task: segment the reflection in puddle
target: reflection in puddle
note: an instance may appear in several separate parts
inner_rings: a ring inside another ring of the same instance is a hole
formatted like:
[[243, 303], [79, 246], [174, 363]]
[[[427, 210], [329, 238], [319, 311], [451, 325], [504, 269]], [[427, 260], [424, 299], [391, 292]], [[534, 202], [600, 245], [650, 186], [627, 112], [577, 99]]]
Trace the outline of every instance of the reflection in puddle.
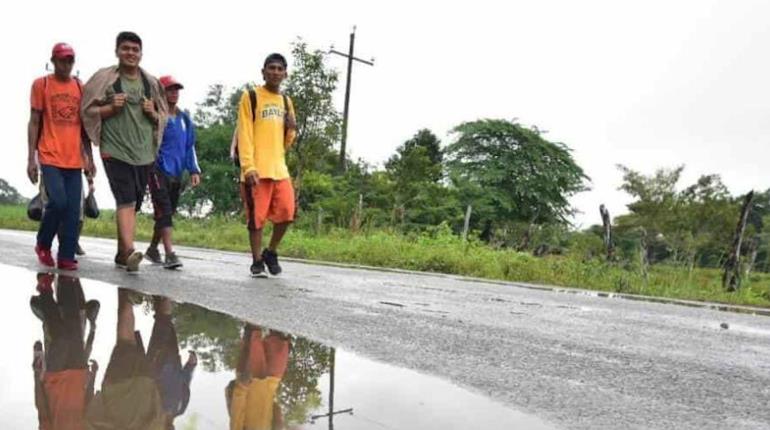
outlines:
[[[15, 392], [0, 391], [0, 401], [11, 413], [1, 418], [3, 428], [78, 429], [316, 429], [387, 429], [550, 428], [537, 419], [519, 413], [437, 378], [370, 360], [301, 337], [159, 296], [150, 296], [99, 282], [62, 275], [36, 274], [0, 264], [0, 276], [12, 282], [2, 306], [5, 322], [12, 321], [11, 353], [0, 356], [0, 369], [13, 369], [2, 377]], [[32, 345], [34, 384], [29, 383], [29, 354]]]

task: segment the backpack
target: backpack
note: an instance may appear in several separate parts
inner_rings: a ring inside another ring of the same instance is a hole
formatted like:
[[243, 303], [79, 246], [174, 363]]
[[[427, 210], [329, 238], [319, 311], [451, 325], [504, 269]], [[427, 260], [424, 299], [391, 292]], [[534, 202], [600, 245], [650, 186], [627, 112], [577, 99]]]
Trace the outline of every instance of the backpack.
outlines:
[[[252, 114], [252, 123], [256, 122], [256, 118], [257, 96], [255, 89], [251, 86], [248, 90], [250, 103]], [[289, 107], [288, 96], [282, 93], [283, 105], [285, 114], [284, 123], [284, 140], [286, 133], [286, 117], [289, 113]], [[238, 147], [239, 146], [235, 145], [233, 153], [234, 154], [233, 159], [235, 166], [240, 167], [239, 155], [238, 151]]]
[[[144, 96], [147, 100], [151, 99], [151, 87], [149, 81], [144, 72], [140, 70], [140, 75], [142, 80]], [[118, 77], [112, 86], [114, 93], [118, 94], [123, 92], [122, 87], [121, 79], [122, 78]]]

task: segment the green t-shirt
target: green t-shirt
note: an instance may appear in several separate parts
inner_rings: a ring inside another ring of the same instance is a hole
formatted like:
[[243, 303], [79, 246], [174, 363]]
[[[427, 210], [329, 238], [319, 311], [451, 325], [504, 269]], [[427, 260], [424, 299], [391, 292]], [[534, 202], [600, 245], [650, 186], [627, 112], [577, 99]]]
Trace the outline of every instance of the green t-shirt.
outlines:
[[[120, 76], [122, 89], [126, 96], [126, 103], [121, 112], [103, 122], [101, 134], [101, 153], [132, 165], [146, 165], [155, 161], [157, 150], [154, 137], [154, 126], [148, 117], [144, 114], [142, 106], [144, 98], [144, 87], [141, 78], [132, 79]], [[111, 86], [107, 91], [108, 99], [114, 95], [114, 91]]]

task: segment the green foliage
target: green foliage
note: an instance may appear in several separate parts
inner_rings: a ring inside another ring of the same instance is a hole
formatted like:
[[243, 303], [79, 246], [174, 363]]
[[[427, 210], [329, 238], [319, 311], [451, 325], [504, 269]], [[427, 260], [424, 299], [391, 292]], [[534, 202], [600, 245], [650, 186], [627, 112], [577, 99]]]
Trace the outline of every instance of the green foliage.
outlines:
[[25, 203], [26, 199], [20, 195], [18, 191], [4, 179], [0, 178], [0, 204], [11, 205]]
[[647, 252], [652, 262], [668, 260], [694, 267], [697, 263], [712, 267], [721, 266], [732, 236], [738, 214], [738, 202], [731, 195], [717, 174], [701, 176], [696, 183], [679, 192], [677, 188], [684, 166], [671, 169], [659, 169], [652, 175], [647, 176], [623, 166], [619, 166], [624, 175], [621, 188], [636, 199], [628, 206], [630, 213], [617, 218], [617, 231], [623, 243], [620, 249], [628, 248], [628, 235], [638, 235], [641, 230], [646, 233]]
[[191, 213], [199, 213], [209, 211], [219, 214], [234, 214], [241, 209], [238, 180], [239, 171], [229, 158], [229, 152], [234, 126], [230, 124], [216, 124], [198, 130], [198, 138], [196, 149], [202, 174], [202, 181], [199, 187], [187, 189], [182, 195], [180, 205]]
[[464, 123], [454, 128], [455, 141], [446, 148], [447, 165], [453, 184], [458, 188], [463, 206], [471, 204], [475, 214], [473, 225], [488, 229], [492, 226], [499, 226], [512, 222], [524, 222], [530, 224], [564, 223], [573, 211], [567, 199], [575, 193], [586, 190], [587, 177], [572, 157], [570, 149], [566, 145], [549, 141], [543, 138], [537, 129], [529, 129], [511, 121], [486, 119]]

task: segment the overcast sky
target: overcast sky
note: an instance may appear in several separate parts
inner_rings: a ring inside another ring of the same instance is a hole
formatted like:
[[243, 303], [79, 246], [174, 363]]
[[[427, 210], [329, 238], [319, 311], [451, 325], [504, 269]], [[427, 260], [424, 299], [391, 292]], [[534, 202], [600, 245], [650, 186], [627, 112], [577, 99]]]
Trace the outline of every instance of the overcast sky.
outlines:
[[[599, 222], [598, 205], [606, 202], [614, 216], [625, 211], [630, 198], [616, 189], [621, 183], [618, 162], [650, 174], [658, 167], [687, 164], [682, 186], [707, 173], [719, 173], [734, 194], [770, 187], [767, 160], [770, 156], [770, 1], [753, 0], [717, 1], [499, 1], [445, 2], [295, 1], [291, 2], [221, 1], [200, 3], [138, 0], [131, 2], [17, 2], [0, 16], [0, 31], [4, 58], [0, 90], [4, 149], [0, 162], [0, 175], [29, 197], [36, 192], [25, 176], [29, 90], [33, 78], [44, 74], [52, 45], [62, 40], [72, 44], [77, 53], [76, 68], [85, 80], [98, 68], [115, 63], [114, 38], [120, 30], [134, 30], [145, 40], [143, 66], [153, 75], [172, 74], [186, 85], [179, 105], [193, 108], [213, 82], [231, 85], [258, 80], [262, 60], [270, 51], [288, 52], [291, 41], [301, 35], [312, 48], [346, 48], [350, 29], [357, 24], [356, 54], [364, 58], [376, 57], [375, 67], [356, 65], [353, 78], [348, 148], [353, 156], [380, 164], [420, 128], [429, 127], [447, 144], [449, 130], [460, 122], [482, 118], [518, 118], [521, 123], [547, 130], [546, 138], [566, 143], [592, 180], [592, 190], [576, 196], [572, 202], [582, 213], [575, 220], [578, 226]], [[97, 181], [99, 202], [106, 207], [114, 205], [103, 173]], [[342, 72], [338, 100], [341, 111], [344, 86], [345, 59], [331, 56], [330, 63]]]

